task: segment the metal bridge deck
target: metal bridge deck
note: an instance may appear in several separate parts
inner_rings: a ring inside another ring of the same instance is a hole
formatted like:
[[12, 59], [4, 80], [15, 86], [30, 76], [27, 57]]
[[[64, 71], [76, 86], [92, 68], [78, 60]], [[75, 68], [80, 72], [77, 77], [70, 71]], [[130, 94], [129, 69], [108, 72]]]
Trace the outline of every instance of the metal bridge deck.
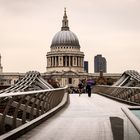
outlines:
[[[71, 94], [70, 97], [70, 103], [66, 108], [62, 110], [54, 116], [21, 137], [17, 139], [22, 140], [74, 140], [126, 140], [132, 140], [130, 139], [136, 140], [140, 138], [137, 133], [135, 129], [122, 111], [120, 107], [128, 106], [123, 104], [104, 97], [96, 94], [92, 94], [91, 98], [88, 97], [87, 94], [82, 94], [79, 98], [79, 94]], [[118, 131], [116, 136], [116, 130]]]

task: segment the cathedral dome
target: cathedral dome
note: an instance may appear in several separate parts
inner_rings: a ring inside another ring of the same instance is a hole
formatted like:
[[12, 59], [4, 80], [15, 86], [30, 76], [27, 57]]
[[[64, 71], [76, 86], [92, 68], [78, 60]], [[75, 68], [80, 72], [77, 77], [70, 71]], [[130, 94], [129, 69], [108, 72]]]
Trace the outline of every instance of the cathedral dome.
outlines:
[[80, 48], [79, 41], [77, 37], [73, 32], [69, 30], [68, 21], [66, 11], [66, 9], [65, 9], [63, 18], [62, 23], [61, 31], [57, 32], [53, 38], [52, 41], [51, 47], [62, 46], [74, 46], [78, 48], [78, 49]]
[[[62, 74], [65, 70], [66, 72], [69, 71], [80, 72], [84, 72], [84, 66], [83, 68], [84, 60], [84, 53], [80, 51], [80, 46], [79, 41], [76, 35], [71, 31], [70, 30], [68, 25], [68, 21], [66, 11], [66, 7], [64, 11], [64, 17], [63, 15], [61, 30], [55, 34], [52, 40], [50, 48], [50, 52], [48, 52], [46, 56], [47, 58], [47, 71], [50, 72], [62, 72]], [[73, 79], [68, 79], [70, 85], [71, 84], [72, 84]], [[66, 83], [65, 81], [66, 81], [65, 78], [61, 78], [65, 80], [61, 83]]]
[[57, 32], [53, 38], [52, 42], [51, 47], [56, 46], [75, 46], [80, 47], [78, 38], [77, 37], [72, 31], [66, 30], [61, 30], [63, 31], [59, 31], [58, 34]]

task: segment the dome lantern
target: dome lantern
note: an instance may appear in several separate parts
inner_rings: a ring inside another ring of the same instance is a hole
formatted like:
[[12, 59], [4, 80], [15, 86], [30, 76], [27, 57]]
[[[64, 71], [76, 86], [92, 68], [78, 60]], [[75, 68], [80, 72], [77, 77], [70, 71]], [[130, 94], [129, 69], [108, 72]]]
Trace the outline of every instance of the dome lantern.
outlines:
[[64, 10], [64, 16], [63, 17], [61, 30], [62, 32], [64, 30], [65, 31], [69, 30], [68, 23], [68, 21], [66, 11], [66, 7]]

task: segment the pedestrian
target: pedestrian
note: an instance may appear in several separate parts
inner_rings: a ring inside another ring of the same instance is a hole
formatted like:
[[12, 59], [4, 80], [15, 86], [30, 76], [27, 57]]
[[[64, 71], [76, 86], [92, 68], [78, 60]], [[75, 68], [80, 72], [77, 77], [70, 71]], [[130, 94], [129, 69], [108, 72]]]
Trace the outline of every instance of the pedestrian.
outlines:
[[91, 97], [91, 85], [88, 83], [87, 82], [86, 89], [87, 94], [88, 92], [88, 97]]
[[80, 81], [78, 85], [79, 93], [79, 97], [82, 93], [83, 87], [83, 83]]

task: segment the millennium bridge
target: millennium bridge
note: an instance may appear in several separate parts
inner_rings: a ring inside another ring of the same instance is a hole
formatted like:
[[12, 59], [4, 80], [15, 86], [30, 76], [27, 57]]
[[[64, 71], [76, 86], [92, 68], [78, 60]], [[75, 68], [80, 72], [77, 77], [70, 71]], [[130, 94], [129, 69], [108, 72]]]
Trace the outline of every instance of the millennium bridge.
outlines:
[[55, 88], [55, 89], [42, 78], [39, 72], [33, 71], [27, 72], [24, 78], [18, 81], [12, 86], [4, 90], [0, 90], [0, 140], [5, 139], [13, 140], [17, 139], [22, 140], [133, 140], [140, 140], [140, 76], [138, 72], [131, 70], [124, 72], [118, 81], [111, 86], [103, 85], [97, 85], [93, 87], [92, 91], [92, 95], [90, 98], [84, 93], [80, 96], [77, 94], [68, 94], [69, 87], [59, 88]]

